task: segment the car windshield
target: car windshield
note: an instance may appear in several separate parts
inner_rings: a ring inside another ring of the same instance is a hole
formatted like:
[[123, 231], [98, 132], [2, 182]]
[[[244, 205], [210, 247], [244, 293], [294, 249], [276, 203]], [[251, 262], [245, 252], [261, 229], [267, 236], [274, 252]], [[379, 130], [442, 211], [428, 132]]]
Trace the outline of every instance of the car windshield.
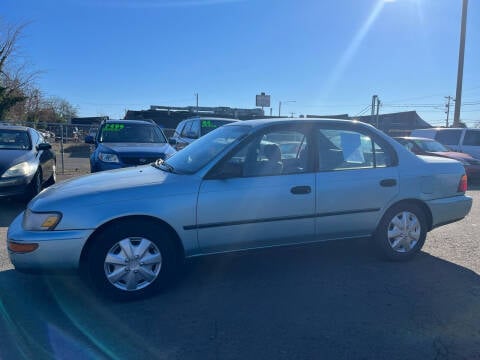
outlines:
[[170, 169], [178, 173], [185, 174], [191, 174], [196, 172], [210, 162], [218, 155], [231, 146], [244, 138], [249, 131], [251, 127], [242, 125], [244, 126], [231, 126], [221, 127], [216, 129], [175, 154], [165, 162]]
[[447, 147], [440, 143], [436, 141], [430, 140], [415, 140], [414, 142], [423, 150], [429, 152], [447, 152], [451, 150], [447, 148]]
[[0, 129], [0, 149], [26, 150], [31, 149], [31, 143], [28, 135], [26, 131], [5, 129]]
[[142, 124], [124, 123], [120, 122], [116, 123], [106, 123], [102, 126], [98, 142], [115, 143], [166, 143], [166, 139], [161, 131], [157, 126], [148, 124]]

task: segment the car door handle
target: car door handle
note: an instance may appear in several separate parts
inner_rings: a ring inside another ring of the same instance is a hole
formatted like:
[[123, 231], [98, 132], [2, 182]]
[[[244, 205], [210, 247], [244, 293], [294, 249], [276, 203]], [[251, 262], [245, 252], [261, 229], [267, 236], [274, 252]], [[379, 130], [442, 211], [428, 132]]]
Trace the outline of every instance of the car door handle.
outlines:
[[309, 186], [298, 186], [291, 188], [291, 190], [290, 190], [292, 194], [309, 194], [311, 191], [311, 187]]
[[396, 186], [397, 182], [395, 179], [384, 179], [380, 181], [380, 185], [383, 187], [391, 187]]

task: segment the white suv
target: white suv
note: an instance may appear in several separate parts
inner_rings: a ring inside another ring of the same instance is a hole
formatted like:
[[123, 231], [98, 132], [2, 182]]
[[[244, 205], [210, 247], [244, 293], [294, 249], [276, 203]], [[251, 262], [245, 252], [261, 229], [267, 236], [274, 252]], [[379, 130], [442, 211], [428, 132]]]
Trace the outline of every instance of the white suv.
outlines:
[[480, 159], [480, 129], [462, 128], [430, 128], [428, 129], [416, 129], [411, 132], [411, 136], [416, 137], [421, 137], [434, 139], [456, 151], [466, 153], [476, 158]]

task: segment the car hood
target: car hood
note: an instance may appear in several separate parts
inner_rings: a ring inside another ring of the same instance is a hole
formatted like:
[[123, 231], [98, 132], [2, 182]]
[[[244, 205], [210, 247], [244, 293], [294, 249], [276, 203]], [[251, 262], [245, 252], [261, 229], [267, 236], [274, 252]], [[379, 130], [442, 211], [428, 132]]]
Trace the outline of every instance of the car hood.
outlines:
[[174, 150], [169, 144], [165, 143], [101, 143], [102, 148], [108, 151], [109, 150], [120, 154], [127, 153], [149, 153], [168, 154]]
[[127, 201], [144, 197], [146, 198], [151, 197], [153, 193], [157, 196], [160, 195], [159, 185], [172, 184], [166, 190], [169, 195], [181, 194], [183, 188], [177, 185], [188, 176], [169, 173], [149, 165], [140, 166], [100, 172], [61, 182], [49, 187], [43, 191], [29, 203], [28, 207], [34, 211], [49, 211], [60, 210], [66, 206], [83, 207], [91, 207], [97, 204], [111, 203], [113, 207], [115, 203]]
[[27, 150], [20, 150], [0, 149], [0, 174], [12, 166], [22, 162], [27, 161], [31, 159], [31, 153]]

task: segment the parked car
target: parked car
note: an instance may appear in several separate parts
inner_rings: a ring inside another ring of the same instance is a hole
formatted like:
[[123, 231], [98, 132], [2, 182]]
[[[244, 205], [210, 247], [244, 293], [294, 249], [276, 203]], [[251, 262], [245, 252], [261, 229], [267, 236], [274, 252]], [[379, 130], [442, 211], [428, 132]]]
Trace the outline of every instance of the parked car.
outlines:
[[403, 145], [409, 150], [418, 155], [436, 156], [450, 158], [459, 161], [464, 165], [468, 179], [475, 180], [480, 179], [480, 159], [476, 159], [469, 154], [453, 151], [442, 144], [432, 139], [415, 137], [396, 137], [395, 139]]
[[125, 167], [148, 164], [160, 159], [165, 159], [172, 155], [175, 151], [168, 143], [166, 138], [160, 127], [153, 122], [140, 120], [106, 120], [101, 123], [96, 136], [87, 135], [84, 142], [94, 144], [94, 150], [90, 157], [90, 167], [92, 173], [105, 170], [110, 170]]
[[202, 136], [219, 127], [229, 123], [240, 121], [235, 119], [219, 118], [196, 117], [186, 119], [180, 122], [176, 128], [173, 135], [169, 141], [170, 143], [177, 151], [182, 149]]
[[429, 129], [416, 129], [411, 132], [410, 136], [428, 138], [434, 139], [455, 151], [469, 154], [475, 158], [480, 159], [480, 129], [462, 128], [433, 128]]
[[[472, 198], [465, 195], [467, 185], [465, 171], [460, 163], [451, 159], [414, 155], [393, 139], [365, 123], [326, 119], [266, 119], [232, 123], [218, 128], [165, 160], [159, 160], [152, 165], [88, 175], [55, 185], [38, 195], [10, 225], [7, 237], [9, 257], [17, 270], [60, 269], [78, 269], [100, 291], [115, 298], [134, 298], [152, 293], [163, 287], [174, 275], [184, 258], [266, 247], [312, 243], [329, 240], [370, 237], [373, 245], [389, 260], [408, 260], [423, 247], [427, 232], [439, 226], [462, 219], [470, 212]], [[305, 144], [305, 149], [295, 157], [282, 155], [279, 140], [284, 141], [289, 138]]]
[[27, 200], [31, 199], [41, 191], [43, 187], [54, 184], [56, 180], [56, 156], [52, 149], [50, 144], [46, 142], [41, 133], [32, 128], [20, 126], [0, 125], [0, 197], [17, 197]]

